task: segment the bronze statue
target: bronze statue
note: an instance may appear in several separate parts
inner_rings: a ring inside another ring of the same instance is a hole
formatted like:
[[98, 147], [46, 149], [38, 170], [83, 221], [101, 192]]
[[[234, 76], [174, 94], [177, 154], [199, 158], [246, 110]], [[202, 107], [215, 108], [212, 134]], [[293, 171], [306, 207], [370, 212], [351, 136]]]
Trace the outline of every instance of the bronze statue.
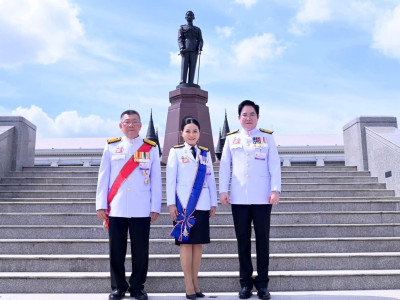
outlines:
[[178, 42], [180, 50], [180, 54], [182, 58], [181, 69], [181, 81], [177, 88], [182, 87], [195, 87], [199, 88], [199, 86], [194, 83], [194, 79], [196, 67], [197, 60], [202, 51], [203, 43], [202, 34], [200, 28], [193, 25], [193, 21], [195, 18], [193, 11], [188, 11], [185, 16], [187, 23], [186, 25], [181, 25], [178, 32]]

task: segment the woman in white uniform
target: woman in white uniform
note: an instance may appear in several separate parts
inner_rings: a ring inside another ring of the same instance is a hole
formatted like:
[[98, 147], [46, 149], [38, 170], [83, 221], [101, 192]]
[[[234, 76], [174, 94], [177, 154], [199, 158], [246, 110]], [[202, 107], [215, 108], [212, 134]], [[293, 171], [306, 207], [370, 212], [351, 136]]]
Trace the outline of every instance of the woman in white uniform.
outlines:
[[184, 140], [184, 144], [175, 146], [170, 150], [166, 169], [166, 181], [167, 203], [171, 217], [175, 226], [171, 234], [175, 239], [175, 243], [180, 246], [180, 259], [184, 275], [186, 290], [186, 299], [192, 299], [201, 298], [205, 296], [200, 290], [198, 279], [198, 273], [201, 265], [202, 245], [210, 242], [210, 234], [209, 219], [215, 215], [217, 204], [217, 196], [215, 180], [211, 157], [208, 149], [197, 145], [200, 135], [200, 125], [198, 121], [191, 117], [186, 117], [182, 120], [181, 129], [181, 133]]

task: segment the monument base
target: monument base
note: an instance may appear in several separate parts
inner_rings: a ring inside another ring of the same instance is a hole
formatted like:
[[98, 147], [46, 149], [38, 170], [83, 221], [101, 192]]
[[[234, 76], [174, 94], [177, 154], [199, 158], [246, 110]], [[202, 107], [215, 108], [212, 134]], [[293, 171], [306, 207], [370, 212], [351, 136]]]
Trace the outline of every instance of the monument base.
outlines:
[[210, 118], [209, 109], [206, 105], [208, 98], [208, 92], [200, 89], [201, 88], [180, 88], [169, 92], [169, 100], [171, 104], [168, 110], [167, 122], [163, 148], [162, 161], [163, 165], [167, 163], [169, 151], [175, 145], [185, 143], [181, 135], [181, 130], [180, 128], [183, 117], [190, 116], [198, 120], [200, 124], [200, 138], [198, 144], [202, 146], [207, 147], [210, 151], [212, 161], [215, 162], [215, 153]]

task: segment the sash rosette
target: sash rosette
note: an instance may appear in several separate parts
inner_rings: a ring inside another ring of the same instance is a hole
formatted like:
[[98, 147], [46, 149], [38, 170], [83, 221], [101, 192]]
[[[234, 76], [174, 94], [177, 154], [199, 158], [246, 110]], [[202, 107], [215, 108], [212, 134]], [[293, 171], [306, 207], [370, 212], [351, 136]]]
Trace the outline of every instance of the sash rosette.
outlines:
[[186, 209], [183, 208], [179, 198], [176, 193], [176, 202], [178, 213], [176, 223], [170, 235], [179, 241], [184, 243], [188, 241], [190, 233], [190, 229], [195, 225], [195, 219], [193, 214], [196, 209], [197, 203], [199, 198], [202, 191], [204, 181], [207, 169], [206, 163], [207, 159], [207, 151], [201, 149], [201, 152], [199, 157], [197, 173], [193, 185], [192, 190], [187, 203]]

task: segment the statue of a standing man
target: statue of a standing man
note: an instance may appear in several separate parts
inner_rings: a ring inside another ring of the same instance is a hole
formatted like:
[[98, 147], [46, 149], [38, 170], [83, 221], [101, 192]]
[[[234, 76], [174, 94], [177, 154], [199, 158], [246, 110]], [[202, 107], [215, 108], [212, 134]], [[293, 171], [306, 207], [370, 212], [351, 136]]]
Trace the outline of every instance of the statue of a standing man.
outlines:
[[193, 21], [195, 18], [193, 11], [188, 11], [185, 16], [187, 23], [186, 25], [181, 25], [178, 32], [178, 42], [182, 59], [181, 68], [181, 86], [200, 87], [194, 83], [194, 79], [198, 55], [200, 55], [202, 50], [203, 44], [202, 34], [200, 28], [193, 25]]

